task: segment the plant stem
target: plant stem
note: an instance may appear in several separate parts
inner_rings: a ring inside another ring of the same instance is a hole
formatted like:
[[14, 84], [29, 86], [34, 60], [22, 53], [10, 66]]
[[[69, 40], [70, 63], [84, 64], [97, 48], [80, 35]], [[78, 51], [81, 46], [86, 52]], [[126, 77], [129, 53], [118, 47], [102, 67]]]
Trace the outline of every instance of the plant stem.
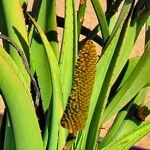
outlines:
[[4, 35], [0, 34], [0, 39], [1, 39], [5, 40], [9, 43], [15, 48], [22, 59], [24, 65], [26, 70], [27, 70], [27, 72], [29, 75], [31, 79], [31, 81], [34, 87], [34, 90], [36, 94], [35, 103], [36, 107], [39, 105], [40, 93], [37, 83], [31, 72], [28, 62], [23, 50], [21, 50], [15, 42], [8, 37]]

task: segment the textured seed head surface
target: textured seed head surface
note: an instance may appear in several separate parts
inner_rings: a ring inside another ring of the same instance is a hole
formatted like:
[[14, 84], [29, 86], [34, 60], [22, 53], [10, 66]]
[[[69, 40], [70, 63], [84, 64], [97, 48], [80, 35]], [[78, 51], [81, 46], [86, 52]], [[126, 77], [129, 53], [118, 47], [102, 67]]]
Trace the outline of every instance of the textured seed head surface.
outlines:
[[72, 89], [64, 112], [61, 120], [61, 124], [63, 127], [68, 129], [70, 133], [74, 133], [73, 134], [84, 129], [88, 115], [89, 106], [90, 102], [90, 98], [92, 93], [94, 82], [95, 75], [96, 71], [96, 67], [97, 59], [96, 48], [93, 42], [91, 41], [87, 41], [80, 51], [78, 57], [77, 62], [75, 67], [74, 78]]

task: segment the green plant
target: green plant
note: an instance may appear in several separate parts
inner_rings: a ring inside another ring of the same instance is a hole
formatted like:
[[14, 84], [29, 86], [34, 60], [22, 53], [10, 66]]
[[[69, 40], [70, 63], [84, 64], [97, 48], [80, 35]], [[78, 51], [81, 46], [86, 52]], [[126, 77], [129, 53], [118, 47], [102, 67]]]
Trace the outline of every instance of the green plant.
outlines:
[[[86, 0], [80, 1], [78, 12], [76, 11], [74, 1], [70, 0], [65, 0], [65, 19], [56, 16], [56, 0], [51, 0], [35, 1], [30, 13], [25, 10], [29, 1], [23, 0], [0, 0], [0, 29], [3, 46], [0, 47], [0, 91], [5, 103], [6, 107], [5, 113], [2, 122], [0, 136], [0, 143], [3, 150], [41, 150], [45, 149], [50, 150], [72, 149], [77, 150], [91, 150], [95, 149], [104, 150], [115, 150], [117, 146], [118, 150], [128, 149], [144, 136], [150, 132], [150, 122], [145, 122], [145, 119], [150, 112], [150, 104], [144, 105], [145, 94], [150, 83], [150, 71], [149, 67], [150, 61], [150, 2], [146, 0], [138, 0], [136, 4], [134, 0], [114, 1], [107, 0], [107, 8], [105, 14], [99, 0], [91, 0], [93, 6], [96, 13], [99, 23], [89, 34], [89, 30], [82, 25], [87, 3]], [[137, 58], [128, 58], [131, 52], [138, 36], [144, 24], [146, 26], [145, 39], [145, 47], [144, 54]], [[99, 141], [100, 133], [103, 124], [116, 114], [117, 115], [112, 126], [102, 141]], [[95, 59], [95, 50], [94, 46], [87, 46], [91, 39], [96, 42], [102, 47], [102, 54], [99, 60]], [[60, 53], [58, 49], [57, 28], [57, 24], [64, 28]], [[114, 18], [121, 3], [124, 4], [116, 22]], [[79, 40], [80, 34], [84, 34], [86, 37], [81, 43]], [[79, 58], [75, 67], [78, 52]], [[97, 33], [101, 31], [102, 38]], [[62, 118], [64, 110], [66, 116]], [[84, 120], [77, 118], [82, 116]], [[73, 79], [74, 71], [75, 69], [75, 75]], [[97, 62], [95, 72], [95, 64]], [[94, 54], [89, 51], [92, 50]]]

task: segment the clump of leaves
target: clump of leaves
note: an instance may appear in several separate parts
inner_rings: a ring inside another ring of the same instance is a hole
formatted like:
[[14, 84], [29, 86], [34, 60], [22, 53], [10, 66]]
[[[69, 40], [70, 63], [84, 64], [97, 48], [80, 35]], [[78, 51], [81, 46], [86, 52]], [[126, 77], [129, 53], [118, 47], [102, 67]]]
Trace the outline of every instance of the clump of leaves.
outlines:
[[[0, 29], [3, 46], [0, 47], [0, 92], [5, 102], [6, 108], [1, 127], [0, 138], [2, 149], [13, 150], [41, 150], [45, 149], [50, 150], [72, 149], [77, 150], [90, 150], [94, 149], [111, 150], [118, 148], [119, 150], [128, 149], [144, 136], [150, 132], [150, 122], [145, 120], [149, 114], [150, 104], [144, 104], [145, 97], [150, 81], [150, 72], [149, 68], [150, 60], [150, 2], [145, 0], [124, 0], [106, 1], [106, 11], [105, 13], [99, 0], [91, 0], [95, 12], [98, 20], [98, 24], [92, 31], [83, 26], [84, 17], [86, 10], [87, 0], [80, 1], [77, 11], [73, 0], [65, 0], [65, 17], [63, 18], [56, 16], [56, 0], [51, 0], [33, 1], [33, 5], [30, 12], [27, 12], [28, 0], [17, 0], [0, 0]], [[135, 58], [129, 58], [134, 45], [143, 26], [145, 26], [145, 39], [144, 52], [142, 56]], [[116, 116], [112, 126], [102, 141], [99, 141], [100, 133], [102, 127], [105, 122], [112, 118], [116, 113]], [[58, 49], [57, 28], [58, 26], [63, 28], [63, 37], [61, 45], [61, 50]], [[96, 54], [96, 48], [93, 41], [101, 46], [102, 50], [102, 54], [98, 60]], [[122, 3], [122, 7], [118, 19], [115, 20], [116, 13]], [[80, 38], [81, 33], [87, 37], [81, 43]], [[97, 35], [100, 30], [102, 36]]]

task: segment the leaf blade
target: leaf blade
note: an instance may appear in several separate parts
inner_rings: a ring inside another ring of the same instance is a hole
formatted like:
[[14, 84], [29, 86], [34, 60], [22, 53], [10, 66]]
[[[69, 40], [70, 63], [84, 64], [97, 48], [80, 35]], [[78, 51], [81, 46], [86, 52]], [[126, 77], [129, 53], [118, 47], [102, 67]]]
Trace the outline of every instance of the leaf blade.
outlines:
[[[1, 74], [0, 79], [0, 88], [4, 97], [5, 102], [6, 106], [8, 109], [10, 119], [13, 130], [14, 137], [15, 141], [15, 145], [16, 149], [21, 149], [23, 150], [28, 149], [30, 150], [35, 149], [39, 149], [39, 150], [43, 148], [42, 139], [40, 134], [40, 130], [32, 101], [28, 85], [23, 77], [20, 73], [20, 71], [13, 61], [8, 55], [5, 51], [4, 49], [0, 48], [0, 70]], [[34, 138], [32, 141], [28, 139]], [[14, 104], [14, 100], [15, 98], [15, 102]], [[23, 125], [27, 124], [26, 125], [26, 126]]]

